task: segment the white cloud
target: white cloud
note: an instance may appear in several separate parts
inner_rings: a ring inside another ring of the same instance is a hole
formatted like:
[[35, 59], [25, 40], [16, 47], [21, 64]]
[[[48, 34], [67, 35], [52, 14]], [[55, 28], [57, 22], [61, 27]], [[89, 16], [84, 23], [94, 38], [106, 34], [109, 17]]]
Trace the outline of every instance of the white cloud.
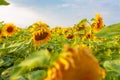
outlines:
[[66, 3], [58, 5], [58, 8], [62, 8], [69, 7], [77, 7], [77, 5], [72, 3]]
[[62, 20], [60, 14], [59, 17], [57, 13], [56, 15], [53, 10], [52, 12], [48, 9], [49, 10], [40, 9], [40, 7], [38, 11], [35, 10], [31, 7], [26, 7], [18, 6], [12, 3], [11, 5], [7, 6], [0, 6], [0, 12], [1, 10], [0, 15], [0, 21], [5, 21], [3, 22], [7, 23], [11, 22], [20, 27], [27, 27], [35, 22], [40, 21], [42, 21], [46, 23], [51, 27], [54, 27], [59, 25], [66, 26], [66, 22]]
[[23, 27], [29, 26], [31, 24], [37, 21], [44, 20], [42, 21], [46, 21], [46, 19], [42, 16], [44, 15], [41, 15], [33, 11], [32, 10], [31, 8], [19, 7], [15, 5], [11, 5], [7, 6], [0, 6], [0, 21], [5, 21], [5, 23], [8, 22], [12, 22], [18, 26]]

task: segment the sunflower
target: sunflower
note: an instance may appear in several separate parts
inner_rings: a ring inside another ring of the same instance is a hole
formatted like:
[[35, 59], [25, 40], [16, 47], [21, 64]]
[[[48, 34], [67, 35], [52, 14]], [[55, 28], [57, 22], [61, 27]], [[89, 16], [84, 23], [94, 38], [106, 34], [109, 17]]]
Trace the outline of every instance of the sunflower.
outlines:
[[5, 24], [5, 26], [3, 28], [3, 34], [6, 36], [11, 36], [15, 33], [16, 29], [16, 26], [15, 25], [11, 23], [9, 23]]
[[89, 32], [86, 32], [82, 37], [83, 42], [85, 40], [83, 39], [93, 40], [97, 39], [96, 38], [94, 34]]
[[91, 52], [90, 50], [85, 47], [81, 46], [77, 46], [73, 48], [71, 48], [68, 46], [67, 46], [63, 49], [65, 49], [64, 55], [63, 53], [62, 56], [59, 57], [50, 69], [48, 69], [47, 77], [43, 80], [101, 80], [101, 78], [105, 78], [105, 71], [99, 66], [98, 62], [94, 56], [90, 54]]
[[68, 39], [72, 39], [76, 36], [73, 34], [67, 34], [66, 37]]
[[103, 28], [105, 25], [103, 22], [103, 20], [101, 16], [99, 15], [101, 14], [96, 14], [95, 20], [94, 21], [92, 25], [92, 27], [94, 31], [95, 32], [96, 32]]
[[39, 43], [46, 42], [50, 39], [50, 35], [51, 35], [49, 30], [47, 29], [40, 29], [42, 30], [35, 31], [33, 34], [33, 42], [35, 46], [39, 46], [41, 44]]

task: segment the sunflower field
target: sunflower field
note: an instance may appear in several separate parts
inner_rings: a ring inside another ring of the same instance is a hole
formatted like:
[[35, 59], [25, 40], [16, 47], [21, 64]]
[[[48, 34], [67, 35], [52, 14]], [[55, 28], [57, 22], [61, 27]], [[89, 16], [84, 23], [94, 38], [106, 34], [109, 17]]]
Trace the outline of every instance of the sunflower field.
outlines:
[[109, 36], [105, 34], [100, 34], [99, 32], [103, 30], [106, 26], [103, 21], [103, 19], [100, 14], [96, 14], [95, 17], [90, 20], [84, 19], [81, 20], [76, 24], [70, 27], [67, 27], [57, 26], [53, 28], [49, 27], [49, 25], [45, 23], [40, 21], [36, 22], [25, 28], [22, 28], [17, 26], [13, 23], [8, 23], [0, 22], [0, 80], [120, 80], [120, 45], [119, 47], [120, 41], [120, 34], [116, 34], [116, 33], [109, 35]]

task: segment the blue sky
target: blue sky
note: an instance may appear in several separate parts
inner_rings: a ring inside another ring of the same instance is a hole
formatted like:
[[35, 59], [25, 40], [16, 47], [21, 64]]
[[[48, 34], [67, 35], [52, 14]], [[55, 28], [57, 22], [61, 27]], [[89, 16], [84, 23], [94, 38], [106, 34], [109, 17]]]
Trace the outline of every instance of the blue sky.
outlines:
[[11, 22], [15, 23], [17, 26], [24, 27], [28, 26], [38, 21], [42, 21], [46, 23], [52, 27], [59, 26], [67, 27], [70, 26], [74, 25], [74, 24], [79, 22], [81, 19], [86, 18], [89, 20], [94, 17], [96, 13], [100, 13], [104, 20], [104, 22], [107, 26], [108, 25], [120, 22], [120, 0], [5, 0], [11, 3], [9, 6], [0, 6], [0, 21]]

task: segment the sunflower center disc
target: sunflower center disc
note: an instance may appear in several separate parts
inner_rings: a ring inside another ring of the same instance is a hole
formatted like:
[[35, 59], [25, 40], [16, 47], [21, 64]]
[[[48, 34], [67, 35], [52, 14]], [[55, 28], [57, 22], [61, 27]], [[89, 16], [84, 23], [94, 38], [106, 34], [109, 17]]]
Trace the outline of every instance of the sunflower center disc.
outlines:
[[37, 41], [42, 40], [46, 38], [48, 34], [47, 32], [45, 32], [35, 35], [35, 40]]

